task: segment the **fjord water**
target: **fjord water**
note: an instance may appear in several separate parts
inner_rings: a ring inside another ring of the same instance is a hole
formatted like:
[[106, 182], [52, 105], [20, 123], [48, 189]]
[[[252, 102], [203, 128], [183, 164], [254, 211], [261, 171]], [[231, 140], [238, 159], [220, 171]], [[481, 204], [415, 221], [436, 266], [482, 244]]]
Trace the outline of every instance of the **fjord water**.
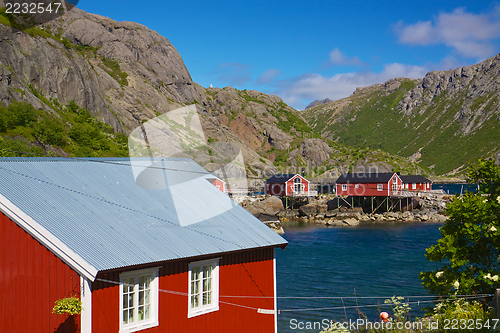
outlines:
[[[322, 227], [310, 224], [286, 223], [284, 236], [289, 243], [285, 250], [276, 249], [278, 297], [305, 297], [300, 299], [278, 298], [278, 309], [283, 310], [293, 309], [338, 308], [333, 310], [281, 311], [278, 317], [278, 333], [299, 332], [297, 324], [291, 325], [291, 320], [296, 323], [303, 322], [320, 322], [324, 319], [339, 321], [357, 320], [360, 316], [356, 307], [371, 320], [378, 318], [379, 310], [391, 310], [386, 306], [378, 307], [384, 303], [384, 299], [394, 296], [416, 296], [429, 295], [422, 285], [418, 276], [421, 271], [430, 270], [440, 267], [440, 263], [432, 263], [425, 258], [425, 250], [440, 238], [439, 224], [395, 223], [373, 224], [355, 227]], [[420, 304], [412, 304], [411, 316], [423, 316], [422, 307], [433, 304], [420, 302]], [[427, 299], [409, 297], [410, 302], [422, 301]], [[347, 297], [342, 300], [321, 298], [321, 297]], [[303, 332], [319, 332], [320, 330], [303, 330]], [[363, 297], [381, 297], [369, 299]]]

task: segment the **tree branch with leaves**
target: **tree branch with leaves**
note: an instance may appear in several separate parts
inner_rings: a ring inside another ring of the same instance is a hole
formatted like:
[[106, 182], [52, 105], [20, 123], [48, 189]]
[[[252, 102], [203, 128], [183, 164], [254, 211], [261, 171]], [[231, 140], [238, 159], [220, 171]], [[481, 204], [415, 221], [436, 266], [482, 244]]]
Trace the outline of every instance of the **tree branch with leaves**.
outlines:
[[425, 288], [435, 295], [468, 294], [489, 294], [496, 288], [500, 288], [500, 167], [491, 160], [480, 160], [476, 166], [470, 168], [467, 175], [469, 181], [477, 184], [479, 188], [477, 193], [467, 193], [462, 196], [454, 196], [452, 201], [447, 205], [446, 213], [450, 216], [445, 225], [440, 228], [441, 236], [437, 243], [427, 249], [426, 256], [430, 261], [445, 263], [442, 267], [435, 271], [428, 271], [420, 273], [420, 277]]

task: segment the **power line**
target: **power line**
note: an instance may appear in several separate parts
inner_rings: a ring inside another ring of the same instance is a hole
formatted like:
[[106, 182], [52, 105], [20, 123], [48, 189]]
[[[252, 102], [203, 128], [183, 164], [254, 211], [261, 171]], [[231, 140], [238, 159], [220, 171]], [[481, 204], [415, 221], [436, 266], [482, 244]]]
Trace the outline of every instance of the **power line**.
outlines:
[[[219, 298], [231, 298], [254, 299], [319, 299], [317, 300], [326, 299], [389, 299], [394, 296], [366, 296], [362, 297], [350, 296], [321, 297], [291, 297], [255, 296], [233, 295], [219, 295]], [[405, 304], [416, 304], [433, 303], [439, 300], [444, 301], [454, 301], [464, 299], [473, 299], [483, 297], [491, 297], [495, 295], [489, 294], [463, 295], [446, 295], [438, 296], [424, 295], [400, 296], [408, 299], [411, 298], [439, 298], [434, 300], [413, 301], [401, 302]], [[390, 307], [393, 305], [385, 303], [383, 304], [355, 305], [351, 306], [305, 308], [281, 309], [277, 310], [278, 312], [298, 312], [315, 311], [338, 310], [366, 308], [383, 307]], [[244, 305], [226, 302], [218, 300], [220, 303], [249, 309], [258, 311], [260, 313], [269, 313], [265, 311], [270, 311]], [[159, 289], [160, 292], [182, 296], [189, 296], [189, 293], [167, 290], [163, 289]], [[105, 279], [97, 278], [95, 279], [100, 281], [119, 285], [134, 286], [132, 285]]]

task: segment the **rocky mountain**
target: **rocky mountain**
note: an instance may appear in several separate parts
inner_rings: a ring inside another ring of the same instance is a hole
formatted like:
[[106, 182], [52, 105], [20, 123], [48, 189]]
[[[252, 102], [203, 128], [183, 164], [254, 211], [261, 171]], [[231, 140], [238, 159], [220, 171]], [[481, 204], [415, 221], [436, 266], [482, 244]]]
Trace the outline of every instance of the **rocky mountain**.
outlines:
[[437, 174], [456, 174], [462, 171], [468, 164], [495, 154], [500, 161], [500, 54], [478, 64], [447, 71], [430, 71], [423, 79], [415, 80], [400, 78], [393, 79], [384, 83], [358, 89], [349, 97], [305, 110], [302, 114], [309, 124], [324, 137], [351, 146], [376, 148], [414, 160], [420, 165], [431, 169]]
[[312, 107], [333, 102], [331, 99], [327, 98], [323, 100], [316, 100], [307, 105], [305, 109], [312, 108]]
[[[15, 17], [0, 10], [0, 100], [4, 106], [22, 102], [29, 104], [42, 111], [29, 122], [20, 121], [19, 126], [0, 122], [0, 135], [9, 140], [28, 142], [30, 146], [36, 146], [44, 153], [83, 156], [91, 151], [94, 156], [112, 156], [114, 150], [123, 153], [123, 137], [150, 120], [186, 105], [196, 105], [206, 141], [209, 145], [218, 142], [229, 143], [241, 150], [249, 176], [260, 179], [275, 172], [302, 172], [309, 176], [333, 175], [366, 167], [376, 167], [384, 171], [392, 170], [418, 172], [423, 171], [408, 159], [366, 148], [352, 148], [323, 138], [308, 125], [300, 113], [287, 105], [279, 97], [248, 90], [239, 91], [233, 88], [203, 88], [194, 82], [175, 47], [164, 37], [142, 25], [130, 22], [119, 22], [75, 8], [63, 16], [36, 26], [27, 25], [22, 17]], [[51, 123], [52, 133], [65, 130], [69, 133], [54, 141], [42, 126]], [[111, 146], [103, 143], [107, 136], [113, 140]], [[5, 109], [1, 112], [14, 112], [15, 108]], [[100, 143], [93, 142], [98, 132]]]

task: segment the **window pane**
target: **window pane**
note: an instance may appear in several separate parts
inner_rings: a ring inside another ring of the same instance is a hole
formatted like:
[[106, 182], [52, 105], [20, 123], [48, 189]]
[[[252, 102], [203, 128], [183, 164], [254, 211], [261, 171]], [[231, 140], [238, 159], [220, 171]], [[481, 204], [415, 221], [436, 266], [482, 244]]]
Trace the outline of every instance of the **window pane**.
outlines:
[[207, 305], [208, 303], [208, 293], [203, 293], [203, 305]]
[[140, 321], [144, 320], [144, 307], [139, 307], [138, 310], [138, 321]]
[[134, 320], [134, 312], [132, 308], [130, 311], [129, 309], [129, 322], [133, 322]]
[[139, 279], [139, 290], [143, 290], [144, 288], [145, 280], [144, 276], [140, 276]]
[[129, 306], [127, 307], [132, 308], [133, 308], [134, 304], [134, 294], [129, 294], [128, 298], [129, 300]]
[[139, 293], [138, 304], [140, 305], [144, 305], [144, 291], [140, 291]]
[[145, 303], [148, 304], [150, 303], [150, 290], [147, 290], [145, 293]]
[[146, 305], [145, 307], [144, 318], [147, 319], [145, 320], [150, 319], [150, 305]]
[[123, 310], [123, 324], [127, 324], [128, 322], [128, 310]]
[[197, 307], [199, 306], [199, 295], [196, 295], [192, 297], [192, 307], [196, 308]]
[[202, 277], [206, 278], [211, 276], [212, 268], [212, 266], [204, 266], [203, 268], [204, 274], [203, 274], [204, 276]]

